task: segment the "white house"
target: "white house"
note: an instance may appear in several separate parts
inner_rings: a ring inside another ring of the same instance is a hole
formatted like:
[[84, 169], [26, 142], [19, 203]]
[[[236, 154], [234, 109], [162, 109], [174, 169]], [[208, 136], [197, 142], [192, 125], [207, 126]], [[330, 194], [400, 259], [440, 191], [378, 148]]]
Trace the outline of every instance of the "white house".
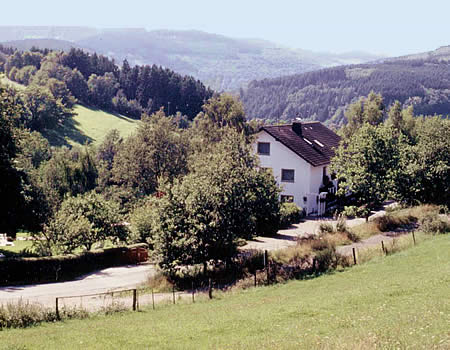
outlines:
[[330, 191], [335, 190], [336, 181], [330, 182], [329, 165], [331, 159], [334, 155], [334, 149], [339, 146], [340, 137], [319, 122], [295, 122], [290, 125], [268, 126], [262, 127], [257, 135], [257, 140], [254, 146], [262, 168], [270, 168], [282, 189], [281, 196], [281, 201], [292, 201], [304, 209], [308, 215], [322, 214], [325, 208], [319, 198], [321, 188], [328, 184]]

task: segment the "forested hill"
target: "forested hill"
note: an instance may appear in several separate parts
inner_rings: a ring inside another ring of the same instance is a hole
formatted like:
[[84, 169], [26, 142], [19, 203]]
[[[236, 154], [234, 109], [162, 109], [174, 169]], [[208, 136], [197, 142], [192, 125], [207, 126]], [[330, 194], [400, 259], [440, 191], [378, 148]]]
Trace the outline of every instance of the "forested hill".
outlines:
[[201, 110], [204, 101], [210, 98], [213, 92], [202, 83], [191, 76], [184, 76], [166, 68], [154, 65], [130, 66], [126, 60], [119, 67], [114, 60], [108, 57], [73, 48], [66, 52], [37, 49], [33, 48], [29, 51], [18, 51], [13, 48], [5, 47], [0, 44], [0, 73], [4, 72], [9, 79], [18, 83], [28, 86], [27, 93], [34, 98], [37, 92], [46, 94], [48, 98], [57, 100], [61, 99], [62, 103], [70, 109], [77, 102], [111, 112], [121, 114], [139, 120], [143, 112], [149, 114], [157, 111], [163, 107], [166, 113], [174, 115], [178, 112], [192, 120]]
[[305, 72], [338, 65], [360, 63], [376, 60], [379, 56], [361, 52], [353, 52], [337, 54], [286, 48], [268, 41], [256, 39], [237, 39], [215, 34], [198, 31], [157, 30], [149, 31], [142, 29], [105, 29], [66, 27], [0, 27], [0, 40], [6, 46], [13, 40], [14, 46], [28, 48], [32, 45], [42, 48], [48, 48], [46, 39], [59, 39], [58, 43], [52, 40], [51, 45], [65, 50], [68, 44], [102, 54], [121, 62], [126, 58], [131, 65], [161, 65], [182, 74], [193, 76], [217, 91], [236, 91], [242, 86], [246, 86], [251, 80], [277, 77]]
[[248, 117], [275, 121], [279, 119], [286, 120], [298, 117], [336, 124], [342, 123], [346, 107], [361, 96], [366, 96], [372, 91], [382, 94], [386, 106], [397, 100], [406, 106], [413, 105], [415, 114], [450, 114], [450, 62], [445, 59], [428, 58], [426, 59], [399, 59], [382, 63], [342, 66], [274, 79], [268, 79], [251, 82], [246, 90], [241, 90], [241, 96]]

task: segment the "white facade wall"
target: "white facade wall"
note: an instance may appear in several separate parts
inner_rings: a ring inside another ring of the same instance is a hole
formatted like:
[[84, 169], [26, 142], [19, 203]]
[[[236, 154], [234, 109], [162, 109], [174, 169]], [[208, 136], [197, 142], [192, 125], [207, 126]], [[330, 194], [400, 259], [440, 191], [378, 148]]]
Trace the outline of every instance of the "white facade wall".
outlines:
[[[271, 168], [274, 176], [282, 189], [281, 195], [290, 195], [294, 197], [294, 202], [299, 206], [307, 211], [307, 214], [317, 212], [317, 202], [316, 198], [322, 183], [323, 171], [323, 166], [317, 167], [312, 166], [302, 158], [278, 141], [265, 131], [261, 131], [258, 135], [257, 140], [254, 145], [255, 152], [257, 155], [257, 142], [266, 142], [270, 143], [270, 155], [264, 155], [258, 154], [261, 167], [266, 168]], [[281, 169], [293, 169], [295, 172], [294, 182], [281, 182]]]

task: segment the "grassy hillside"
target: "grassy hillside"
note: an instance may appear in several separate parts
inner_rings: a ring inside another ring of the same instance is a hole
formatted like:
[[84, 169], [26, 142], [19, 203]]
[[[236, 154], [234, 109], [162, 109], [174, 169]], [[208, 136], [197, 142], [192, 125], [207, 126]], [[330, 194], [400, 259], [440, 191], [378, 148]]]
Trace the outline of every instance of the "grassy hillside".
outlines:
[[100, 316], [86, 320], [77, 320], [45, 325], [23, 330], [9, 330], [0, 332], [0, 348], [41, 349], [114, 348], [201, 349], [205, 348], [236, 349], [378, 349], [408, 348], [448, 349], [450, 345], [450, 335], [448, 326], [450, 319], [450, 260], [448, 254], [450, 247], [450, 235], [434, 238], [406, 251], [340, 272], [305, 281], [295, 281], [282, 285], [250, 289], [229, 295], [222, 294], [215, 300], [181, 305], [161, 307], [154, 311], [148, 308], [142, 312]]
[[46, 131], [42, 133], [49, 141], [52, 146], [79, 146], [88, 143], [101, 143], [105, 135], [112, 129], [117, 129], [124, 138], [128, 136], [135, 130], [139, 123], [139, 121], [116, 114], [112, 114], [101, 110], [95, 109], [80, 105], [75, 105], [73, 109], [74, 117], [65, 121], [64, 124], [59, 126], [55, 129]]
[[[122, 137], [127, 137], [137, 128], [139, 121], [117, 114], [113, 114], [100, 110], [80, 105], [75, 105], [73, 109], [74, 117], [55, 129], [44, 132], [43, 134], [49, 141], [51, 145], [56, 146], [67, 145], [65, 146], [83, 145], [86, 143], [100, 143], [108, 132], [113, 129], [117, 129], [120, 133]], [[25, 86], [12, 81], [5, 77], [4, 75], [0, 75], [0, 83], [4, 85], [9, 85], [18, 90], [24, 90]]]

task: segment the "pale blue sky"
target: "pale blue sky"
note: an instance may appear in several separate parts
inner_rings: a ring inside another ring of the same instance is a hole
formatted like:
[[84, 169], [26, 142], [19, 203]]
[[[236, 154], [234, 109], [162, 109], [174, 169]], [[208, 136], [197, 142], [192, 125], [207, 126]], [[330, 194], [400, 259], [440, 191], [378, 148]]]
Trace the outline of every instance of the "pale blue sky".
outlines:
[[411, 0], [380, 0], [376, 1], [354, 0], [258, 0], [229, 0], [225, 1], [201, 0], [139, 0], [114, 1], [96, 0], [60, 1], [50, 0], [2, 0], [1, 9], [1, 25], [75, 25], [101, 27], [144, 27], [148, 29], [195, 29], [235, 37], [266, 39], [289, 47], [321, 51], [339, 52], [356, 50], [397, 55], [431, 50], [444, 45], [450, 45], [450, 1], [427, 0], [423, 1]]

